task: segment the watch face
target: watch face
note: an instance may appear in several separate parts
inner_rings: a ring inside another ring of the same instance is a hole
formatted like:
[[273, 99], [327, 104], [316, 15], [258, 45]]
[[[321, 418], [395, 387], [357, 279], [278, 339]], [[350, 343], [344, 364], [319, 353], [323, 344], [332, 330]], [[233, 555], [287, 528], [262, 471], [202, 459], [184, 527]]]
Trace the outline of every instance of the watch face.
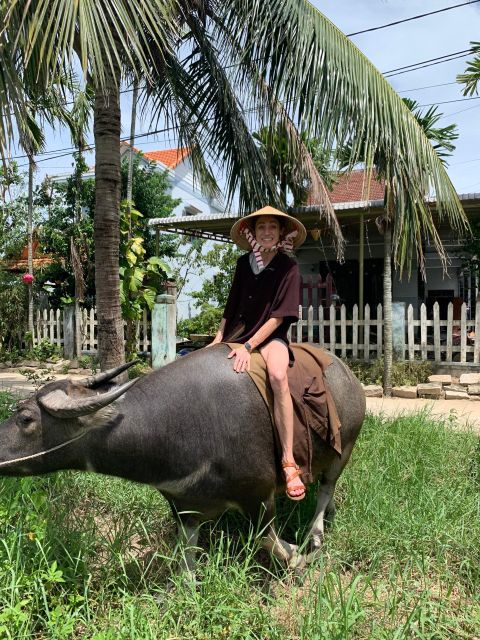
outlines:
[[244, 346], [245, 346], [245, 348], [249, 351], [251, 351], [252, 347], [249, 342], [246, 342]]

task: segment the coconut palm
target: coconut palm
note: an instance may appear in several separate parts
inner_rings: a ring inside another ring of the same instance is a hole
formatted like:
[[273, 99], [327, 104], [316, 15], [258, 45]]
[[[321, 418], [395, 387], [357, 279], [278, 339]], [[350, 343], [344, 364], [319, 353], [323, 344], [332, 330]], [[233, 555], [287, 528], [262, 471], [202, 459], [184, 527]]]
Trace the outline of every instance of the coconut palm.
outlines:
[[[383, 309], [384, 368], [383, 383], [385, 396], [390, 397], [392, 389], [392, 363], [393, 359], [392, 328], [392, 256], [398, 269], [402, 272], [406, 259], [406, 255], [395, 251], [405, 233], [405, 228], [409, 226], [416, 217], [412, 209], [416, 204], [408, 192], [408, 181], [403, 189], [395, 177], [391, 178], [387, 158], [378, 150], [373, 156], [376, 178], [385, 183], [385, 212], [375, 220], [384, 240]], [[424, 113], [416, 100], [404, 98], [403, 102], [412, 114], [425, 136], [430, 142], [441, 163], [446, 164], [446, 158], [455, 150], [454, 141], [458, 138], [457, 127], [454, 123], [441, 128], [436, 125], [443, 116], [434, 105]], [[446, 261], [446, 255], [437, 232], [431, 214], [424, 222], [423, 232], [427, 231], [427, 238], [436, 238], [437, 249], [444, 265]], [[342, 157], [350, 157], [352, 150], [348, 147], [338, 154], [341, 165]], [[425, 277], [425, 267], [423, 256], [419, 255], [419, 265], [422, 277]], [[421, 236], [414, 236], [417, 242], [421, 242]], [[428, 195], [428, 188], [426, 184], [424, 196]], [[366, 151], [361, 152], [366, 155]]]
[[[99, 321], [98, 344], [102, 367], [118, 364], [123, 358], [123, 332], [120, 313], [118, 267], [120, 158], [119, 153], [120, 123], [119, 92], [122, 75], [142, 77], [155, 119], [164, 120], [175, 128], [179, 146], [189, 146], [195, 174], [208, 194], [219, 193], [212, 164], [222, 166], [229, 202], [237, 191], [241, 212], [269, 202], [280, 206], [275, 180], [251, 134], [253, 129], [285, 127], [291, 158], [303, 173], [309, 173], [320, 204], [319, 211], [340, 245], [341, 232], [317, 172], [297, 130], [318, 141], [325, 153], [353, 139], [349, 168], [359, 160], [361, 148], [366, 150], [370, 170], [375, 152], [380, 151], [387, 160], [388, 183], [411, 198], [411, 213], [394, 248], [400, 261], [411, 258], [411, 246], [421, 255], [421, 232], [430, 226], [430, 212], [423, 199], [426, 188], [434, 189], [441, 214], [458, 230], [466, 226], [463, 210], [443, 166], [412, 114], [380, 73], [332, 23], [305, 0], [82, 0], [81, 4], [60, 0], [13, 0], [0, 8], [3, 27], [0, 36], [2, 62], [7, 63], [0, 77], [0, 142], [3, 151], [12, 134], [11, 119], [5, 107], [9, 99], [14, 114], [21, 117], [22, 103], [15, 74], [17, 59], [37, 82], [45, 87], [59, 67], [71, 66], [74, 56], [95, 87], [96, 202], [95, 221], [96, 286]], [[396, 195], [395, 202], [401, 203], [403, 196]]]
[[472, 60], [467, 63], [467, 67], [465, 73], [457, 75], [457, 82], [458, 82], [464, 85], [464, 95], [473, 95], [474, 93], [478, 93], [478, 89], [480, 82], [480, 42], [471, 42], [472, 52], [475, 56]]

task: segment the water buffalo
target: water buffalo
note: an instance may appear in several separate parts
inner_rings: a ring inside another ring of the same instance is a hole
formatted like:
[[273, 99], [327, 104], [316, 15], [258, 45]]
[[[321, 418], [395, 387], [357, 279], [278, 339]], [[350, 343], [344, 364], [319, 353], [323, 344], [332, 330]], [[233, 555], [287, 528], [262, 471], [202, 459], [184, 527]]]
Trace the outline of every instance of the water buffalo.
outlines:
[[[298, 566], [306, 561], [298, 549], [277, 537], [273, 526], [275, 493], [284, 489], [283, 475], [274, 452], [274, 437], [268, 410], [249, 375], [235, 373], [227, 357], [227, 347], [219, 345], [189, 355], [142, 378], [117, 386], [111, 380], [130, 365], [77, 382], [64, 380], [48, 383], [31, 398], [21, 403], [15, 413], [1, 425], [0, 475], [35, 475], [66, 469], [92, 471], [117, 476], [153, 486], [166, 496], [179, 523], [179, 529], [190, 548], [195, 548], [199, 523], [203, 520], [215, 518], [228, 508], [238, 508], [255, 521], [264, 523], [262, 543], [290, 566]], [[314, 474], [320, 479], [316, 511], [309, 535], [311, 554], [320, 549], [323, 537], [324, 515], [331, 501], [336, 483], [350, 455], [364, 418], [365, 410], [364, 393], [357, 379], [337, 357], [325, 373], [341, 421], [343, 453], [340, 457], [316, 436], [314, 443]], [[187, 566], [191, 567], [193, 558], [191, 553], [187, 558]]]

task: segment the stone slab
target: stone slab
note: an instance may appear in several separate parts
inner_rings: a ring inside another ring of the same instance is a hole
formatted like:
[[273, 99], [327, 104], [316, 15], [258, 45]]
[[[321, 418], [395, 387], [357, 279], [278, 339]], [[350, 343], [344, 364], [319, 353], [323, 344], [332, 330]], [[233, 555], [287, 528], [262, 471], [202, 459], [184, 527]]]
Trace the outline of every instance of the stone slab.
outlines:
[[444, 391], [448, 390], [451, 391], [462, 391], [462, 392], [466, 391], [466, 387], [458, 384], [450, 384], [452, 385], [444, 386]]
[[450, 375], [446, 375], [436, 374], [434, 375], [430, 375], [427, 379], [428, 383], [439, 383], [445, 385], [451, 385], [452, 383], [452, 376]]
[[458, 399], [459, 400], [468, 400], [469, 396], [467, 392], [465, 391], [452, 391], [447, 388], [446, 388], [444, 393], [445, 395], [445, 399], [448, 400]]
[[479, 396], [480, 394], [480, 384], [474, 384], [472, 385], [468, 385], [468, 393], [471, 395]]
[[382, 397], [383, 395], [383, 390], [382, 386], [378, 385], [363, 385], [364, 392], [366, 397]]
[[461, 375], [459, 381], [460, 385], [468, 386], [469, 385], [480, 384], [480, 374], [476, 373], [466, 373]]
[[426, 383], [417, 385], [417, 393], [419, 397], [426, 397], [434, 399], [438, 399], [443, 397], [443, 389], [442, 384], [436, 383]]
[[410, 386], [402, 385], [404, 386], [392, 387], [392, 397], [409, 398], [417, 398], [417, 386]]

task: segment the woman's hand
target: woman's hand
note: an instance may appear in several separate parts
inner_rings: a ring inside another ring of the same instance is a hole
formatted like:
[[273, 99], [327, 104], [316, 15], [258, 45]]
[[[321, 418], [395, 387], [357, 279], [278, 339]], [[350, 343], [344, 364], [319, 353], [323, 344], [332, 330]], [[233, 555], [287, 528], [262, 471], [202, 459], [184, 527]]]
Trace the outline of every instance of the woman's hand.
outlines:
[[250, 364], [251, 356], [249, 351], [243, 346], [241, 346], [231, 351], [228, 356], [229, 359], [234, 357], [235, 358], [233, 366], [234, 371], [239, 373], [251, 370], [250, 369]]
[[222, 336], [220, 337], [215, 337], [213, 341], [205, 346], [205, 348], [208, 348], [213, 346], [222, 342]]

